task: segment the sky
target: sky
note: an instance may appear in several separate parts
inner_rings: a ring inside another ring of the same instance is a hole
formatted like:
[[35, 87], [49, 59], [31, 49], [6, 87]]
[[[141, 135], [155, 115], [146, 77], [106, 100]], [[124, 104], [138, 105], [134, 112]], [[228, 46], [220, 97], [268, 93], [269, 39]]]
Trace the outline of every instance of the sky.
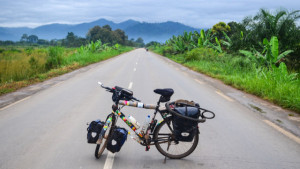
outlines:
[[169, 21], [173, 21], [197, 28], [209, 28], [221, 21], [228, 23], [232, 21], [239, 22], [247, 16], [253, 16], [262, 8], [272, 11], [282, 8], [290, 11], [300, 9], [300, 0], [0, 0], [0, 27], [29, 27], [33, 28], [42, 25], [54, 23], [71, 24], [75, 24], [94, 21], [102, 18], [110, 20], [117, 23], [131, 19], [143, 22], [149, 22], [153, 23]]

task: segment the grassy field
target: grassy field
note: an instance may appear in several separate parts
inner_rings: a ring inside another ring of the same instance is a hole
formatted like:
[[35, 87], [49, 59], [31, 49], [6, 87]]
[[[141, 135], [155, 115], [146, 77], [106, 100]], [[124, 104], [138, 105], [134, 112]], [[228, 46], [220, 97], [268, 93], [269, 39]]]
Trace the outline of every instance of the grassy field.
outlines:
[[[221, 54], [217, 53], [211, 49], [205, 48], [200, 48], [184, 54], [174, 55], [167, 55], [167, 57], [190, 68], [194, 70], [222, 80], [225, 83], [232, 86], [270, 101], [281, 106], [295, 111], [299, 113], [300, 111], [300, 83], [299, 74], [288, 72], [280, 67], [276, 69], [270, 70], [266, 68], [258, 67], [245, 57], [239, 56], [233, 56], [228, 54], [222, 53]], [[155, 52], [161, 54], [163, 53], [158, 47]]]
[[128, 47], [117, 47], [119, 48], [106, 47], [105, 50], [102, 49], [90, 51], [89, 48], [74, 48], [52, 47], [0, 47], [0, 95], [8, 93], [29, 85], [66, 73], [84, 66], [104, 60], [118, 55], [122, 53], [127, 52], [134, 48]]

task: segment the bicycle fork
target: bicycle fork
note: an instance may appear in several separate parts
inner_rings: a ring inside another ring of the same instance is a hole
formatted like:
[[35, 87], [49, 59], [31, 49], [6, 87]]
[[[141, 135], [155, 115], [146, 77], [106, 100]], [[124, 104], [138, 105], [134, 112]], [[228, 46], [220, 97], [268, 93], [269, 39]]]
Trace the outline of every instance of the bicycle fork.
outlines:
[[97, 144], [101, 144], [104, 136], [105, 139], [105, 134], [108, 127], [112, 121], [112, 117], [109, 117], [106, 122], [102, 129], [100, 135], [99, 133], [99, 137], [96, 143]]

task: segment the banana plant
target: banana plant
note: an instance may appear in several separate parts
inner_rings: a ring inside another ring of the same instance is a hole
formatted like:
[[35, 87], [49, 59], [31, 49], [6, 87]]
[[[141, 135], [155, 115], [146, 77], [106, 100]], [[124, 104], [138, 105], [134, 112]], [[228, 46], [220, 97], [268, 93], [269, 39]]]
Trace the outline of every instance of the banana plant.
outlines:
[[263, 42], [263, 43], [265, 46], [265, 48], [263, 54], [265, 51], [265, 57], [269, 65], [276, 65], [274, 64], [278, 63], [285, 57], [289, 54], [293, 52], [293, 50], [289, 50], [285, 51], [280, 54], [279, 53], [279, 45], [278, 38], [276, 36], [272, 36], [270, 42], [265, 38]]
[[112, 47], [115, 49], [119, 49], [120, 47], [121, 46], [117, 43]]
[[95, 43], [95, 50], [101, 50], [102, 46], [102, 41], [101, 40], [97, 40]]
[[264, 48], [262, 52], [261, 53], [257, 51], [254, 48], [253, 52], [242, 50], [238, 51], [243, 54], [253, 60], [255, 60], [259, 63], [265, 65], [266, 65], [271, 69], [273, 69], [277, 63], [281, 62], [281, 60], [289, 54], [293, 52], [293, 50], [289, 50], [285, 51], [280, 54], [279, 53], [278, 39], [276, 36], [272, 36], [269, 42], [266, 38], [263, 41]]
[[222, 31], [224, 36], [226, 40], [221, 40], [221, 43], [229, 50], [231, 47], [233, 43], [232, 41], [227, 34], [223, 31]]
[[213, 45], [212, 43], [212, 48], [219, 52], [220, 53], [224, 52], [223, 51], [219, 41], [217, 37], [215, 37], [215, 40], [217, 45]]
[[210, 42], [213, 38], [211, 33], [212, 31], [213, 30], [209, 29], [206, 34], [205, 33], [203, 29], [202, 29], [200, 33], [200, 37], [198, 39], [198, 47], [212, 47], [212, 43]]
[[95, 52], [96, 51], [96, 47], [94, 42], [93, 41], [87, 46], [89, 46], [89, 50], [92, 52]]

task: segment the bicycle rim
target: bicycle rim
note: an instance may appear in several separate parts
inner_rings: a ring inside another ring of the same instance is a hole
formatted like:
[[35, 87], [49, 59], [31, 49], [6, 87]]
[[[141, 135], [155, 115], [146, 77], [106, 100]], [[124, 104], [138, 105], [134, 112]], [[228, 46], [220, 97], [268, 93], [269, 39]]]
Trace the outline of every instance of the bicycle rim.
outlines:
[[183, 158], [191, 154], [196, 148], [198, 144], [199, 136], [200, 135], [196, 134], [191, 142], [187, 142], [175, 141], [174, 136], [172, 133], [171, 129], [173, 130], [172, 120], [171, 118], [167, 118], [161, 123], [157, 126], [155, 131], [154, 134], [154, 140], [158, 140], [155, 144], [156, 147], [159, 152], [163, 155], [173, 159], [178, 159]]

